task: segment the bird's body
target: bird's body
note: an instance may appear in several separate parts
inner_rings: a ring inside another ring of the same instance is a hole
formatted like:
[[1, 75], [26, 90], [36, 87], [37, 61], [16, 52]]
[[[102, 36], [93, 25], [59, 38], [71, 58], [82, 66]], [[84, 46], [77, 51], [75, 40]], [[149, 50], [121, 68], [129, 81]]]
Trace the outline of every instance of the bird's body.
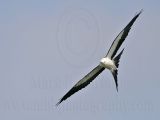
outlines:
[[116, 70], [117, 68], [114, 62], [114, 61], [107, 57], [105, 57], [100, 60], [100, 65], [104, 67], [105, 68], [109, 69], [109, 70], [113, 69]]
[[141, 14], [142, 10], [138, 13], [137, 13], [127, 25], [118, 35], [113, 42], [106, 56], [100, 60], [99, 66], [98, 64], [91, 72], [90, 72], [86, 75], [73, 86], [60, 100], [57, 104], [58, 105], [63, 101], [65, 100], [78, 91], [85, 87], [97, 77], [105, 68], [109, 70], [112, 74], [114, 78], [116, 86], [117, 92], [118, 90], [118, 81], [117, 77], [119, 64], [120, 59], [124, 49], [122, 49], [120, 53], [116, 56], [117, 52], [127, 36], [133, 24], [139, 16]]

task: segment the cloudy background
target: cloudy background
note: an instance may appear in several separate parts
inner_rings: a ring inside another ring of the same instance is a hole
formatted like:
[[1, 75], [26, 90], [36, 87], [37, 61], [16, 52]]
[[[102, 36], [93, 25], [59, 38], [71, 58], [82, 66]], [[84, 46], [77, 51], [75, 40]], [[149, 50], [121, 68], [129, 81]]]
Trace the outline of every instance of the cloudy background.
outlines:
[[[132, 1], [124, 0], [119, 1], [111, 0], [45, 0], [1, 0], [0, 3], [0, 120], [61, 120], [65, 119], [70, 120], [92, 120], [104, 120], [108, 119], [113, 120], [143, 120], [160, 119], [160, 92], [159, 64], [160, 58], [160, 41], [159, 37], [160, 29], [160, 2], [157, 0], [136, 0]], [[97, 65], [99, 61], [106, 53], [115, 37], [125, 26], [140, 9], [144, 9], [144, 11], [137, 20], [133, 26], [122, 48], [126, 47], [121, 59], [119, 74], [119, 91], [117, 94], [112, 75], [106, 70], [101, 74], [87, 87], [74, 95], [57, 107], [54, 106], [62, 96], [80, 79]]]

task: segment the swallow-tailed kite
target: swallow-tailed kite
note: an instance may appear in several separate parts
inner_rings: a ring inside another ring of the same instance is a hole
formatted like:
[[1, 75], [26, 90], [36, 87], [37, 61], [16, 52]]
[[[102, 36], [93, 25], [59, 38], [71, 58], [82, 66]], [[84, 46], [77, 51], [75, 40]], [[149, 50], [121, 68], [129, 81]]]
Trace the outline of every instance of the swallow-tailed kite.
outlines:
[[127, 36], [133, 24], [142, 12], [142, 9], [140, 12], [136, 14], [133, 18], [128, 24], [118, 35], [113, 42], [106, 56], [100, 60], [100, 62], [98, 66], [97, 66], [90, 72], [80, 80], [65, 94], [56, 105], [58, 105], [63, 101], [65, 100], [78, 91], [85, 87], [91, 82], [106, 68], [110, 70], [114, 78], [116, 86], [117, 92], [118, 90], [118, 86], [117, 77], [118, 71], [119, 61], [124, 49], [115, 57], [116, 54], [122, 44]]

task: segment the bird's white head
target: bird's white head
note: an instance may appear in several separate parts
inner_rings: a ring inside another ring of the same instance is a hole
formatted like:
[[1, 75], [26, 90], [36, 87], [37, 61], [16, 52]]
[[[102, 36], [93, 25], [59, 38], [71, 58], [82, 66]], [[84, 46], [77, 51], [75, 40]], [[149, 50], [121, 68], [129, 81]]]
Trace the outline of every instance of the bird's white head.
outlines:
[[107, 58], [102, 58], [100, 61], [100, 63], [105, 63], [106, 59]]
[[107, 63], [107, 59], [106, 58], [102, 58], [100, 61], [100, 66], [101, 64], [104, 68], [105, 67]]
[[101, 65], [106, 68], [110, 69], [114, 67], [115, 67], [114, 62], [109, 58], [105, 57], [100, 60], [100, 65]]

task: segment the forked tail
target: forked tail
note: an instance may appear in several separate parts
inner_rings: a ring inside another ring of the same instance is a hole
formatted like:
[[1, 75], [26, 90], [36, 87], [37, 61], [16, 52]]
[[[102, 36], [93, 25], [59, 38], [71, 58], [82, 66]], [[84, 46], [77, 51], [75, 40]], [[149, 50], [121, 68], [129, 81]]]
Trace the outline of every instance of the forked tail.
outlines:
[[117, 91], [118, 93], [118, 81], [117, 77], [118, 73], [119, 62], [122, 54], [124, 50], [124, 49], [113, 59], [117, 68], [118, 69], [112, 69], [111, 71], [115, 81]]
[[119, 62], [122, 54], [124, 50], [124, 47], [123, 50], [113, 59], [117, 68], [119, 67]]

